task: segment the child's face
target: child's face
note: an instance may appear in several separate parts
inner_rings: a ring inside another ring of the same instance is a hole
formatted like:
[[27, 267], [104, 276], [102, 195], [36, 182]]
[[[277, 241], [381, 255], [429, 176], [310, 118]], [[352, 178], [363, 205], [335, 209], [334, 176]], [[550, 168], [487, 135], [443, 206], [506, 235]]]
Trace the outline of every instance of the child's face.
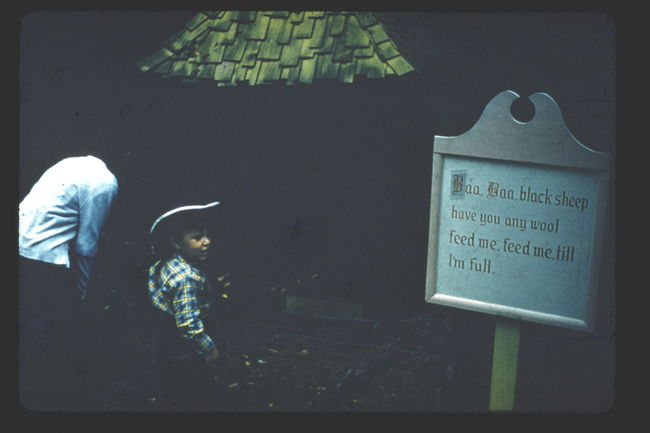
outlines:
[[206, 229], [192, 229], [184, 232], [179, 240], [172, 240], [172, 243], [175, 248], [187, 261], [197, 263], [204, 262], [207, 258], [211, 242]]

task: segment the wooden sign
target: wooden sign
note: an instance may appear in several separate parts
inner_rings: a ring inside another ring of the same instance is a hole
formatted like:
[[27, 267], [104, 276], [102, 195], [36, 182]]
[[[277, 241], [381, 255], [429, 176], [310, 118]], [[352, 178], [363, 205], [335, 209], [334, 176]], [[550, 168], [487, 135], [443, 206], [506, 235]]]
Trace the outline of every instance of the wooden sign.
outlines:
[[427, 302], [579, 330], [591, 330], [593, 326], [600, 263], [610, 161], [609, 155], [589, 149], [576, 140], [565, 126], [559, 107], [548, 94], [537, 93], [529, 97], [535, 108], [534, 118], [523, 124], [512, 117], [510, 107], [519, 96], [513, 91], [504, 91], [491, 100], [475, 125], [464, 134], [454, 137], [435, 136], [426, 289]]

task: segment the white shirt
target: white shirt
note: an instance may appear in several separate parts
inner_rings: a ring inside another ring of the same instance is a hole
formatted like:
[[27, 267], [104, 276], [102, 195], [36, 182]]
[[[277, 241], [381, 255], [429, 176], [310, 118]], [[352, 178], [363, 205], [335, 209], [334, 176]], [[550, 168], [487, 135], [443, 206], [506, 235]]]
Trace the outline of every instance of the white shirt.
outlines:
[[[75, 254], [81, 258], [92, 259], [96, 254], [100, 232], [118, 189], [117, 179], [108, 169], [103, 161], [93, 156], [65, 158], [47, 170], [35, 184], [19, 206], [19, 254], [24, 257], [36, 260], [70, 267], [69, 252], [69, 245], [72, 240], [76, 241]], [[80, 266], [82, 273], [89, 273], [90, 260]]]

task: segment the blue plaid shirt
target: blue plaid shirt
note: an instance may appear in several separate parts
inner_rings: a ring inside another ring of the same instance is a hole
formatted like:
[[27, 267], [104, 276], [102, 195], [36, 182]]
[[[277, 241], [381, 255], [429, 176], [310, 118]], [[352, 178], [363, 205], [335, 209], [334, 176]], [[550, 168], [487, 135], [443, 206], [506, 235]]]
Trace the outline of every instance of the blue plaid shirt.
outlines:
[[189, 264], [181, 255], [176, 254], [164, 262], [160, 260], [149, 268], [148, 291], [150, 299], [154, 306], [174, 317], [176, 326], [180, 331], [183, 338], [195, 341], [197, 345], [197, 353], [204, 354], [215, 348], [215, 344], [205, 330], [202, 319], [202, 308], [204, 312], [208, 306], [207, 302], [202, 302], [200, 298], [209, 288], [208, 280], [201, 271]]

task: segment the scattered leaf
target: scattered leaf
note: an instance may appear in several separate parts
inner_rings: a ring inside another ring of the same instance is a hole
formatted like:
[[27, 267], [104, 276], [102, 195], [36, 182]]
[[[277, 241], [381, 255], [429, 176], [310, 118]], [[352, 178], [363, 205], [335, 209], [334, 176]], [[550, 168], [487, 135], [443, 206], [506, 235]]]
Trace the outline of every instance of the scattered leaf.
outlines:
[[249, 365], [250, 367], [251, 363], [250, 361], [246, 361], [245, 360], [244, 365], [248, 367]]
[[267, 351], [274, 353], [279, 353], [281, 352], [277, 350], [272, 348], [266, 348]]
[[239, 383], [235, 382], [233, 383], [227, 386], [229, 386], [229, 388], [234, 388], [238, 386], [238, 384]]
[[224, 287], [228, 287], [232, 284], [230, 282], [226, 282], [224, 285]]
[[106, 311], [110, 309], [111, 307], [111, 305], [107, 305], [102, 308]]
[[229, 298], [229, 295], [225, 293], [224, 292], [221, 296], [222, 298], [227, 299]]
[[309, 355], [310, 353], [309, 349], [304, 349], [299, 352], [298, 351], [298, 355]]
[[257, 362], [261, 364], [266, 364], [267, 362], [267, 361], [260, 359], [259, 358]]
[[274, 406], [274, 403], [272, 402], [270, 402], [266, 405], [270, 408]]
[[226, 278], [224, 276], [220, 276], [216, 279], [220, 282], [222, 281]]

